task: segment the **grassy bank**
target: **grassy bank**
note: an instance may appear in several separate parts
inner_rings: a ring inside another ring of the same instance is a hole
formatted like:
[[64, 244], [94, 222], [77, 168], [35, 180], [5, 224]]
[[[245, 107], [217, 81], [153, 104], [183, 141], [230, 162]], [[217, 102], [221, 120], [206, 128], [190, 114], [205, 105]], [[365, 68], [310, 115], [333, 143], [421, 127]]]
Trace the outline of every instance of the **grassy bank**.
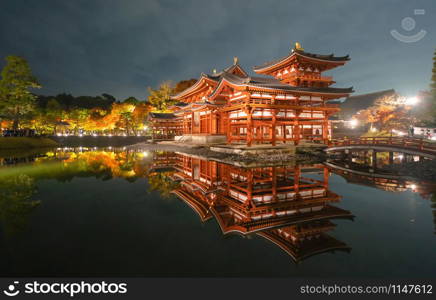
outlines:
[[58, 143], [48, 138], [26, 137], [0, 137], [0, 150], [9, 149], [25, 149], [34, 148], [51, 147], [55, 147], [59, 145]]

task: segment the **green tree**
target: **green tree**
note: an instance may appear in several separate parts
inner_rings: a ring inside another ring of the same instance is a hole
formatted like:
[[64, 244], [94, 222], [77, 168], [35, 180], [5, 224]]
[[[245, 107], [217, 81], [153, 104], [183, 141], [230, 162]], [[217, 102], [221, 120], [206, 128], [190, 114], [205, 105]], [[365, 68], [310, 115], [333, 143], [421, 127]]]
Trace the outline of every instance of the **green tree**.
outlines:
[[123, 101], [125, 103], [135, 105], [135, 106], [139, 104], [140, 102], [139, 100], [132, 96], [129, 97]]
[[90, 113], [88, 109], [82, 108], [76, 108], [72, 110], [71, 110], [68, 115], [68, 122], [70, 123], [75, 134], [78, 134], [78, 131], [84, 127], [89, 117]]
[[24, 58], [16, 56], [6, 56], [6, 65], [1, 72], [0, 87], [0, 113], [5, 118], [13, 121], [13, 129], [18, 129], [19, 127], [20, 120], [34, 110], [36, 96], [31, 93], [29, 89], [41, 87], [33, 75], [27, 62]]
[[46, 108], [46, 117], [48, 124], [50, 124], [51, 128], [53, 129], [53, 133], [56, 134], [58, 125], [62, 118], [64, 113], [59, 103], [56, 99], [52, 99], [48, 101]]
[[148, 88], [149, 95], [148, 98], [148, 102], [152, 105], [154, 109], [153, 108], [154, 111], [163, 112], [167, 111], [169, 107], [175, 103], [175, 102], [177, 102], [170, 98], [173, 93], [173, 88], [170, 82], [164, 82], [158, 87], [160, 88], [156, 89]]

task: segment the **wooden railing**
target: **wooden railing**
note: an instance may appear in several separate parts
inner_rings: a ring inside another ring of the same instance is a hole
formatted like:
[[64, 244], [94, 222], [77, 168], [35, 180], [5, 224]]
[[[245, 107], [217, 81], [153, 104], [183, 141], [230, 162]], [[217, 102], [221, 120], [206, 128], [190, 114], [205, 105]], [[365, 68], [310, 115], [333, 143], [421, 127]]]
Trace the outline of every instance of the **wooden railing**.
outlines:
[[436, 142], [435, 142], [421, 138], [403, 137], [362, 137], [358, 138], [352, 138], [350, 139], [346, 138], [339, 140], [332, 140], [329, 147], [338, 147], [358, 145], [368, 145], [389, 146], [410, 149], [425, 151], [436, 152]]

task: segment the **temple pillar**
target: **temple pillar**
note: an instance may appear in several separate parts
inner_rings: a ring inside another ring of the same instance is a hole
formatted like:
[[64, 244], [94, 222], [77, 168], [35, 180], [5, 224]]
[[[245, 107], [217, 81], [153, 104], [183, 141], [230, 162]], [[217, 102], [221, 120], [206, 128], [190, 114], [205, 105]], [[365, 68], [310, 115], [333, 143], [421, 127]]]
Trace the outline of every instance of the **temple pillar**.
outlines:
[[328, 136], [328, 123], [329, 125], [328, 115], [326, 112], [325, 115], [323, 122], [322, 135], [322, 136], [324, 144], [328, 144], [329, 139]]
[[392, 152], [389, 152], [389, 165], [392, 165], [394, 160], [394, 152], [390, 151]]
[[373, 170], [376, 170], [377, 166], [377, 152], [376, 150], [372, 150], [372, 166]]
[[274, 107], [272, 114], [272, 127], [271, 125], [272, 131], [272, 137], [271, 135], [272, 146], [276, 146], [276, 115], [277, 113], [275, 108]]
[[253, 129], [252, 114], [252, 110], [249, 106], [246, 111], [247, 113], [247, 130], [246, 143], [248, 147], [251, 147], [252, 143], [253, 133]]
[[277, 182], [276, 167], [272, 167], [272, 193], [273, 201], [276, 202], [277, 202]]
[[323, 183], [325, 188], [327, 189], [328, 187], [329, 177], [329, 173], [330, 175], [328, 168], [324, 166], [323, 169]]
[[253, 182], [253, 170], [248, 170], [247, 179], [247, 199], [244, 204], [245, 204], [246, 207], [251, 207], [252, 205], [252, 200]]
[[294, 169], [294, 185], [295, 199], [298, 199], [299, 197], [299, 181], [301, 173], [301, 171], [300, 166], [296, 166]]

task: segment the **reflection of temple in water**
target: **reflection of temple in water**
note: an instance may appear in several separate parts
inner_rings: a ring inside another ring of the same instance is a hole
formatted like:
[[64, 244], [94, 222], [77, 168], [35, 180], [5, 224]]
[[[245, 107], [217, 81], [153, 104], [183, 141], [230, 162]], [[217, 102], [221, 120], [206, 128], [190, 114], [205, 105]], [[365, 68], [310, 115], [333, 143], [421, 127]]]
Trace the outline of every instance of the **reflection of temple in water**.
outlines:
[[[165, 170], [171, 165], [175, 170], [171, 177], [181, 184], [172, 192], [191, 207], [200, 217], [204, 221], [215, 218], [224, 234], [235, 233], [244, 235], [256, 234], [276, 244], [290, 255], [297, 262], [307, 257], [324, 252], [338, 250], [351, 250], [346, 244], [326, 234], [336, 227], [330, 220], [336, 218], [353, 218], [352, 214], [348, 211], [335, 207], [330, 203], [339, 202], [340, 196], [328, 190], [328, 169], [321, 164], [302, 166], [263, 167], [247, 169], [181, 154], [173, 154], [163, 153], [156, 156], [154, 171], [158, 168]], [[162, 164], [165, 160], [169, 165]]]

